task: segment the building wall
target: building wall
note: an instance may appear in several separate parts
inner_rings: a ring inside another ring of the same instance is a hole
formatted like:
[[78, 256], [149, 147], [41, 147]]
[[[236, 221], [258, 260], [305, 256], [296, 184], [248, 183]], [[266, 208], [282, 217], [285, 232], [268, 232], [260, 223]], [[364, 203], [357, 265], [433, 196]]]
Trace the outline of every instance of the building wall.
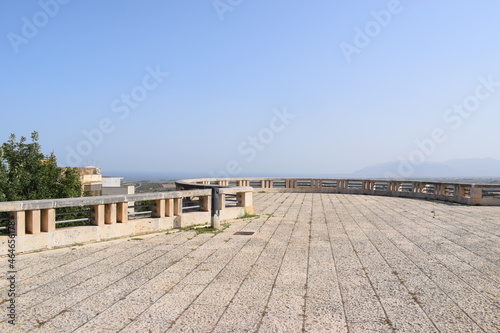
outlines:
[[102, 177], [102, 184], [103, 188], [117, 188], [121, 187], [121, 179], [122, 181], [123, 177]]

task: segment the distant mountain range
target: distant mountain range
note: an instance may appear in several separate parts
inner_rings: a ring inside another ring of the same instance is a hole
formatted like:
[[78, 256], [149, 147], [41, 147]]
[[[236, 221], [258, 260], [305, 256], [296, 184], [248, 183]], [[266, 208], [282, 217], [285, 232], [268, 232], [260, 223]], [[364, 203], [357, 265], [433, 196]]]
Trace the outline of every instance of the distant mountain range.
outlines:
[[353, 177], [362, 178], [393, 178], [397, 175], [400, 178], [500, 178], [500, 160], [488, 158], [471, 158], [469, 159], [457, 159], [451, 160], [441, 163], [437, 163], [425, 162], [419, 165], [414, 165], [407, 162], [397, 161], [389, 162], [372, 166], [366, 167], [357, 171], [352, 174]]

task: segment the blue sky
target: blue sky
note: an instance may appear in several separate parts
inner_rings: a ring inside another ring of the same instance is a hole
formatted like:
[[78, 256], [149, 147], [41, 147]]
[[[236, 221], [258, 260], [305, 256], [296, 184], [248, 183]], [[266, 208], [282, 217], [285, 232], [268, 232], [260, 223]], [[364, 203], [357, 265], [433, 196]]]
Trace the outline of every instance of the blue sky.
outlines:
[[105, 174], [134, 173], [196, 174], [201, 176], [285, 174], [307, 175], [348, 173], [367, 166], [389, 161], [404, 160], [417, 166], [423, 162], [437, 162], [460, 158], [500, 158], [498, 125], [500, 121], [500, 26], [498, 1], [322, 1], [277, 0], [129, 1], [62, 0], [12, 1], [0, 3], [0, 38], [2, 115], [0, 125], [0, 142], [6, 141], [10, 133], [27, 136], [34, 130], [38, 131], [45, 153], [55, 152], [60, 165], [99, 165]]

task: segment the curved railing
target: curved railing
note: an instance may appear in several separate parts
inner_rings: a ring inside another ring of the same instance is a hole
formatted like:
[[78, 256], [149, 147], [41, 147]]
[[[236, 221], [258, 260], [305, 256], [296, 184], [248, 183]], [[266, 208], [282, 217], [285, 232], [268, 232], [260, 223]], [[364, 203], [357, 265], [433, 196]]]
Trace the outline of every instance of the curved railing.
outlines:
[[246, 186], [268, 192], [310, 192], [356, 194], [390, 196], [436, 200], [452, 202], [469, 205], [500, 205], [500, 185], [476, 184], [471, 184], [452, 182], [447, 182], [404, 180], [370, 179], [341, 179], [319, 178], [201, 178], [176, 181], [177, 189], [190, 188], [206, 188], [210, 186]]
[[176, 181], [177, 191], [122, 195], [61, 199], [37, 200], [10, 202], [0, 202], [0, 255], [7, 254], [12, 247], [11, 240], [16, 239], [16, 253], [114, 238], [203, 224], [218, 228], [222, 220], [230, 219], [253, 213], [252, 194], [254, 190], [268, 192], [310, 192], [376, 195], [439, 200], [469, 205], [500, 205], [500, 185], [472, 184], [445, 182], [398, 180], [344, 179], [292, 178], [197, 178]]

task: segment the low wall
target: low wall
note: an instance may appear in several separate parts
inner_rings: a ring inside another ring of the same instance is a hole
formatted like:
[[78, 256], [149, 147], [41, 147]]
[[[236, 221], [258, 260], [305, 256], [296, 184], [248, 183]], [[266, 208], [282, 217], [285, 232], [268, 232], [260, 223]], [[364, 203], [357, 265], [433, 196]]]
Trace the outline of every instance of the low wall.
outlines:
[[[0, 255], [8, 254], [9, 240], [15, 239], [15, 252], [23, 252], [109, 239], [211, 223], [212, 226], [217, 226], [220, 220], [232, 219], [247, 213], [253, 213], [252, 191], [277, 192], [329, 193], [361, 194], [437, 200], [469, 205], [491, 205], [500, 206], [500, 185], [469, 184], [446, 182], [352, 179], [280, 178], [202, 178], [176, 181], [176, 187], [180, 191], [61, 199], [8, 202], [0, 202], [0, 212], [9, 216], [0, 219], [8, 227], [0, 227], [9, 234], [0, 235]], [[73, 223], [83, 221], [88, 225], [57, 228], [64, 223]], [[63, 220], [68, 214], [87, 217]], [[72, 212], [64, 212], [64, 208], [71, 208]], [[216, 202], [217, 207], [213, 207], [212, 202]]]
[[[9, 240], [14, 239], [17, 253], [57, 247], [147, 233], [186, 227], [202, 224], [210, 224], [212, 220], [212, 190], [210, 188], [179, 191], [138, 194], [89, 197], [77, 198], [7, 202], [0, 202], [0, 211], [11, 216], [2, 219], [6, 227], [1, 228], [9, 233], [0, 236], [0, 255], [8, 254]], [[221, 188], [217, 219], [224, 220], [236, 218], [253, 211], [252, 200], [252, 187], [236, 187], [232, 188]], [[84, 221], [87, 225], [58, 228], [63, 223], [70, 224]], [[65, 220], [64, 216], [72, 216], [77, 214], [89, 217]], [[61, 210], [71, 208], [72, 212], [61, 212]], [[136, 205], [142, 202], [147, 202], [147, 205]]]
[[328, 193], [358, 194], [412, 198], [453, 202], [468, 205], [485, 205], [500, 206], [500, 185], [474, 184], [447, 182], [419, 181], [406, 180], [348, 179], [289, 178], [202, 178], [194, 179], [180, 180], [176, 182], [177, 188], [192, 188], [197, 185], [204, 186], [216, 185], [221, 186], [248, 186], [257, 191], [274, 192]]

